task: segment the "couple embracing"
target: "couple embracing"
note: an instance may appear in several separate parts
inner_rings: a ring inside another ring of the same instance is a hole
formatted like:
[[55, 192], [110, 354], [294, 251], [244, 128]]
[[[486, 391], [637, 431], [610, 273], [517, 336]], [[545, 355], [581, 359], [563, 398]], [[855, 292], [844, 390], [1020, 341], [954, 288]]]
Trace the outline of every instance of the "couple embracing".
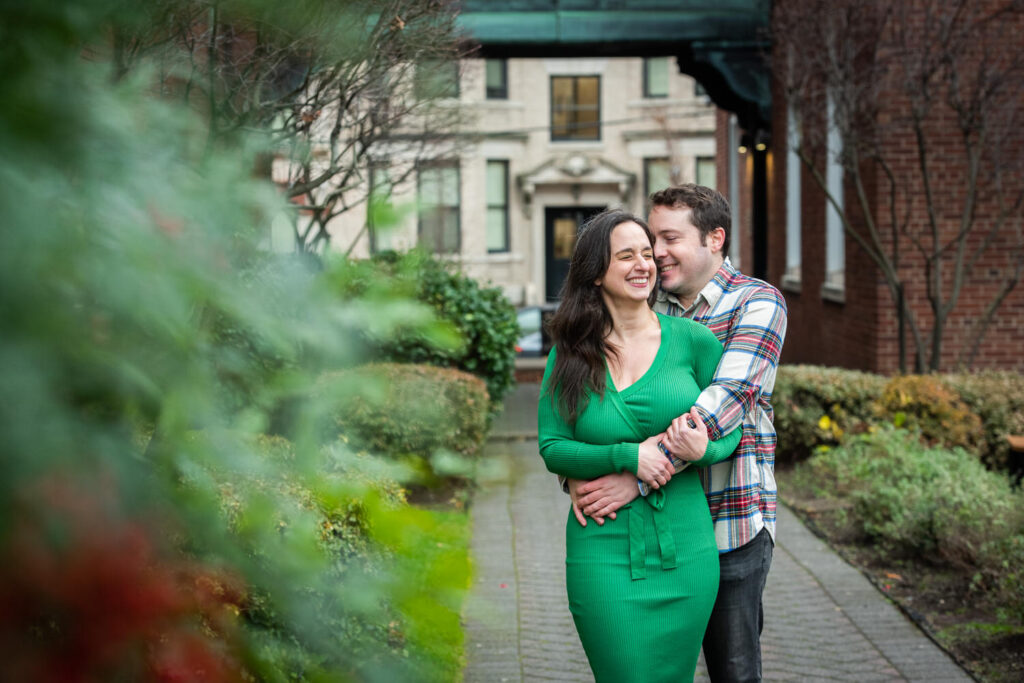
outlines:
[[762, 595], [774, 546], [776, 489], [773, 471], [775, 440], [770, 399], [786, 327], [786, 305], [776, 288], [738, 272], [728, 260], [730, 213], [726, 200], [712, 188], [682, 184], [652, 194], [649, 223], [624, 211], [608, 210], [590, 219], [579, 234], [559, 307], [549, 324], [555, 347], [548, 359], [538, 410], [540, 451], [549, 470], [559, 475], [573, 499], [566, 527], [566, 578], [570, 610], [597, 681], [692, 681], [701, 646], [712, 682], [761, 680], [760, 635], [763, 623]]

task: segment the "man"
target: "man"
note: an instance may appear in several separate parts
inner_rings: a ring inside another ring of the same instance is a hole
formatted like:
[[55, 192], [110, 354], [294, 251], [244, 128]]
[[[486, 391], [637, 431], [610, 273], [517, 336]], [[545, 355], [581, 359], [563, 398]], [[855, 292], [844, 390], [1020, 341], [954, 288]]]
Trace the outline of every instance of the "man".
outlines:
[[[774, 545], [777, 491], [773, 473], [776, 438], [770, 401], [787, 323], [786, 305], [779, 291], [767, 283], [740, 274], [728, 260], [730, 209], [724, 197], [710, 188], [689, 184], [667, 188], [652, 195], [648, 222], [656, 239], [654, 255], [662, 282], [655, 309], [668, 315], [688, 317], [709, 327], [724, 345], [724, 352], [711, 385], [699, 395], [694, 409], [713, 440], [742, 425], [742, 438], [732, 458], [699, 471], [714, 523], [720, 559], [720, 588], [703, 643], [704, 656], [712, 682], [761, 681], [760, 635], [763, 624], [762, 596]], [[568, 481], [574, 509], [581, 524], [586, 525], [585, 514], [603, 525], [605, 516], [614, 520], [615, 511], [639, 495], [637, 480], [629, 473], [618, 473], [587, 482]], [[701, 455], [688, 452], [681, 435], [689, 428], [685, 415], [674, 421], [663, 442], [676, 461], [697, 459]]]

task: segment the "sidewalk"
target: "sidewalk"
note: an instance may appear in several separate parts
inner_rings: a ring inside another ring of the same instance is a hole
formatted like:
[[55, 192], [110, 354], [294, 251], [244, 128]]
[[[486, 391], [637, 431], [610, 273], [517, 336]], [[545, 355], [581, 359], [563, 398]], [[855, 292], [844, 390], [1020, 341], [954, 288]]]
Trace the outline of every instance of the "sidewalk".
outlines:
[[[466, 682], [593, 681], [568, 611], [564, 585], [564, 528], [569, 502], [545, 468], [536, 448], [536, 403], [540, 387], [535, 384], [520, 384], [506, 401], [505, 412], [496, 420], [486, 458], [490, 468], [472, 506], [475, 574], [473, 588], [466, 605], [467, 653]], [[766, 622], [762, 640], [764, 681], [968, 681], [973, 680], [867, 581], [859, 571], [851, 567], [806, 529], [786, 507], [779, 506], [778, 540], [765, 593]], [[701, 664], [696, 680], [708, 680]]]

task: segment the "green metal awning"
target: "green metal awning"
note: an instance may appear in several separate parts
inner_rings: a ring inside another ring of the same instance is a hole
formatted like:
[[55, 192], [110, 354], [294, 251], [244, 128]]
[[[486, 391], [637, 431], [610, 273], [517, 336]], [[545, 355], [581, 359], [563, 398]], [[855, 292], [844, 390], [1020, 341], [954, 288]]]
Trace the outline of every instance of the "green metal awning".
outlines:
[[769, 45], [767, 34], [770, 16], [769, 0], [720, 0], [716, 2], [692, 2], [665, 0], [463, 0], [459, 23], [478, 44], [484, 57], [676, 56], [682, 72], [697, 78], [717, 105], [738, 115], [741, 125], [749, 130], [766, 129], [770, 120], [770, 78], [766, 58]]

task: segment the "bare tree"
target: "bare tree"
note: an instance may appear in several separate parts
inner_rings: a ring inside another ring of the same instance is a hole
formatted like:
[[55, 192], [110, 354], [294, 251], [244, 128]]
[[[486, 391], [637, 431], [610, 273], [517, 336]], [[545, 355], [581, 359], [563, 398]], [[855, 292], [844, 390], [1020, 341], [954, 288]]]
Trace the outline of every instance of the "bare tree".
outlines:
[[464, 125], [463, 111], [453, 102], [450, 88], [468, 46], [456, 27], [457, 0], [343, 0], [340, 22], [337, 2], [310, 0], [295, 3], [225, 2], [218, 0], [166, 0], [156, 3], [138, 32], [122, 30], [112, 38], [117, 78], [146, 62], [157, 64], [164, 94], [183, 98], [209, 118], [209, 146], [243, 131], [264, 133], [267, 140], [266, 166], [260, 172], [270, 175], [273, 164], [286, 169], [277, 178], [290, 199], [301, 207], [293, 216], [295, 243], [299, 251], [318, 252], [329, 242], [328, 223], [342, 213], [369, 200], [373, 169], [386, 169], [391, 188], [409, 179], [420, 160], [457, 156]]
[[[960, 364], [970, 366], [1001, 303], [1019, 282], [1024, 263], [1024, 241], [1021, 230], [1024, 183], [1021, 94], [1024, 89], [1024, 54], [1016, 47], [1024, 24], [1024, 5], [1017, 0], [808, 0], [777, 2], [773, 15], [773, 64], [799, 128], [798, 155], [841, 218], [845, 233], [870, 256], [887, 283], [899, 322], [899, 370], [907, 371], [906, 326], [913, 342], [914, 371], [939, 370], [947, 324], [967, 284], [995, 278], [984, 290], [992, 296], [961, 346]], [[831, 155], [842, 164], [849, 202], [828, 192], [825, 169]], [[923, 289], [931, 314], [925, 317], [910, 303], [922, 280], [916, 268], [923, 268]], [[838, 134], [839, 149], [829, 150], [826, 141], [830, 130]]]

